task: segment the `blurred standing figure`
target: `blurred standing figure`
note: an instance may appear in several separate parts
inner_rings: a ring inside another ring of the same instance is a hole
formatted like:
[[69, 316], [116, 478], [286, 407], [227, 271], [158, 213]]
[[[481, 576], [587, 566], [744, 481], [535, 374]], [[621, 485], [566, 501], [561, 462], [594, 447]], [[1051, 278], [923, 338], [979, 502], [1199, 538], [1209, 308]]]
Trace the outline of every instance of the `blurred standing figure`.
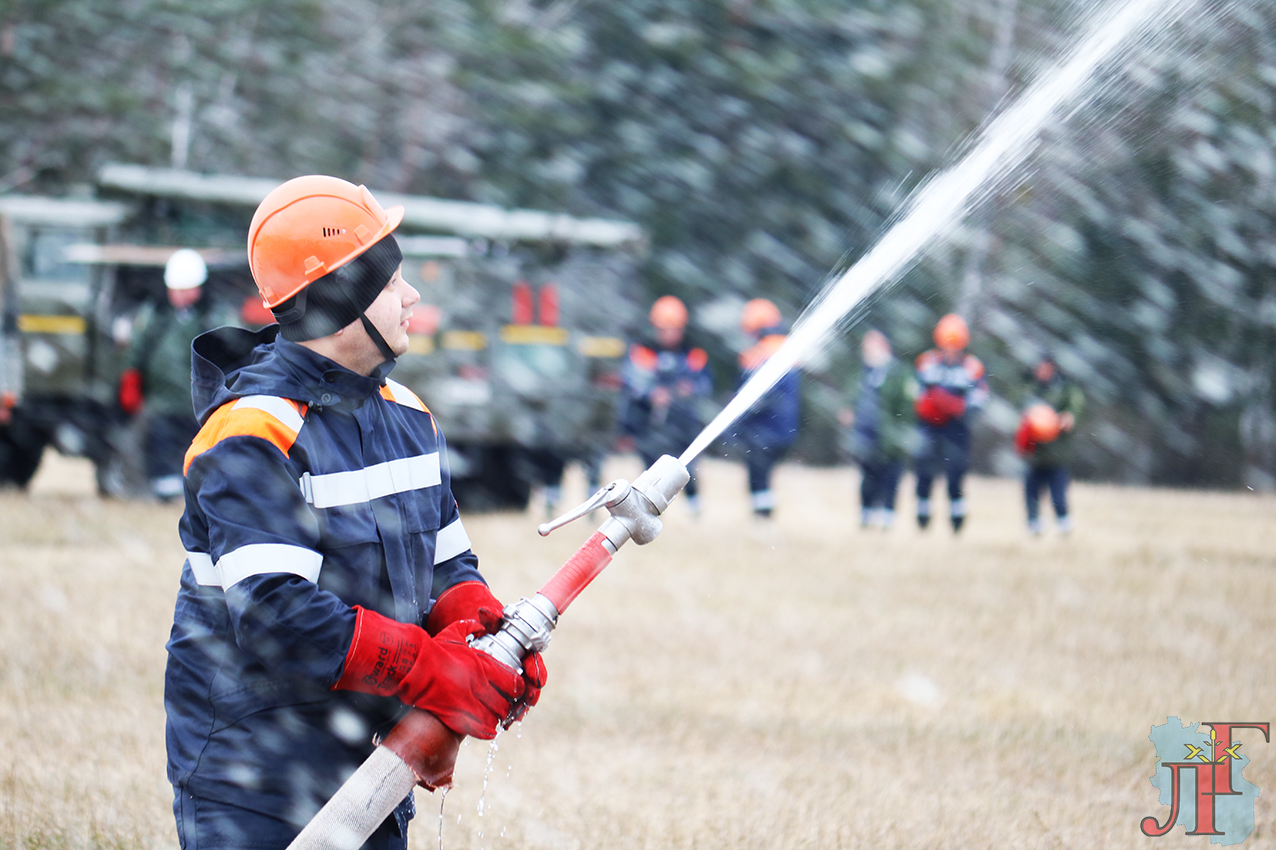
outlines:
[[905, 459], [911, 455], [915, 421], [913, 403], [917, 393], [917, 385], [909, 369], [894, 357], [888, 338], [880, 330], [870, 329], [864, 335], [861, 346], [863, 369], [854, 408], [845, 410], [840, 417], [843, 425], [851, 427], [851, 446], [862, 472], [860, 491], [862, 528], [876, 524], [885, 529], [891, 528], [894, 521], [896, 497]]
[[1048, 486], [1059, 532], [1066, 534], [1073, 529], [1066, 498], [1073, 451], [1073, 434], [1085, 400], [1081, 390], [1061, 373], [1051, 354], [1042, 354], [1033, 372], [1033, 382], [1020, 426], [1014, 438], [1015, 447], [1028, 463], [1025, 479], [1025, 499], [1029, 532], [1037, 536], [1043, 531], [1039, 514], [1039, 502], [1042, 489]]
[[924, 530], [929, 524], [931, 515], [930, 494], [934, 478], [942, 471], [947, 479], [951, 523], [954, 533], [961, 531], [966, 515], [963, 488], [964, 478], [969, 466], [970, 440], [969, 422], [973, 413], [984, 405], [989, 393], [982, 361], [965, 351], [970, 339], [966, 321], [956, 314], [946, 314], [936, 325], [933, 336], [937, 347], [922, 354], [916, 359], [916, 375], [919, 385], [919, 395], [914, 405], [919, 424], [920, 445], [916, 461], [917, 523]]
[[201, 333], [236, 321], [234, 310], [216, 307], [202, 294], [208, 268], [197, 250], [179, 249], [168, 259], [164, 272], [167, 300], [158, 304], [145, 303], [135, 321], [119, 384], [118, 400], [122, 410], [130, 416], [142, 412], [145, 419], [146, 470], [155, 497], [169, 502], [183, 495], [183, 456], [198, 430], [191, 394], [191, 342]]
[[[637, 450], [647, 468], [664, 453], [677, 457], [699, 433], [703, 425], [699, 409], [701, 401], [712, 394], [712, 378], [707, 368], [708, 356], [703, 349], [690, 346], [684, 338], [688, 315], [682, 300], [667, 294], [656, 300], [648, 314], [655, 338], [631, 345], [623, 373], [620, 451]], [[698, 487], [694, 470], [690, 469], [692, 476], [685, 489], [686, 503], [693, 513], [699, 513]]]
[[[796, 439], [799, 417], [800, 391], [800, 372], [793, 368], [736, 423], [734, 435], [745, 451], [752, 508], [756, 517], [770, 518], [775, 506], [770, 481], [774, 467]], [[781, 332], [781, 313], [773, 303], [765, 299], [754, 299], [746, 303], [741, 318], [741, 328], [755, 340], [754, 345], [739, 356], [741, 371], [739, 386], [743, 385], [784, 343], [786, 335]]]

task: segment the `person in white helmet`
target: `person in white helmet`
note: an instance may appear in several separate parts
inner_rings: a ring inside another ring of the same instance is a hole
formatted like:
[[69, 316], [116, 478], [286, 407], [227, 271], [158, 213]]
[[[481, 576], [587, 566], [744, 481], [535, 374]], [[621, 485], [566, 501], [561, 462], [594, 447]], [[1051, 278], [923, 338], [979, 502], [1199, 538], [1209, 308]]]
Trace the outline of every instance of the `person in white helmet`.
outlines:
[[201, 333], [236, 321], [234, 310], [215, 304], [203, 294], [209, 270], [199, 252], [188, 248], [175, 251], [165, 265], [164, 278], [167, 300], [144, 305], [136, 318], [119, 385], [118, 401], [122, 410], [131, 416], [141, 413], [145, 420], [145, 466], [154, 496], [163, 501], [176, 500], [182, 493], [182, 457], [198, 429], [194, 415], [190, 383], [191, 367], [190, 343]]

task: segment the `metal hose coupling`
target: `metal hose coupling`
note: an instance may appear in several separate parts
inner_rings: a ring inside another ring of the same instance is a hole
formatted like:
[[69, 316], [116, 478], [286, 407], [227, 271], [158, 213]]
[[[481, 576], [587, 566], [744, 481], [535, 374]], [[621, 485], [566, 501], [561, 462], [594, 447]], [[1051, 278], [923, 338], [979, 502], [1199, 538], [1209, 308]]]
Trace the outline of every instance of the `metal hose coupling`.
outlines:
[[522, 660], [529, 652], [541, 652], [547, 647], [559, 613], [553, 603], [543, 594], [538, 593], [529, 599], [525, 597], [504, 607], [502, 627], [494, 634], [481, 636], [470, 643], [471, 647], [487, 653], [497, 660], [520, 673], [522, 672]]

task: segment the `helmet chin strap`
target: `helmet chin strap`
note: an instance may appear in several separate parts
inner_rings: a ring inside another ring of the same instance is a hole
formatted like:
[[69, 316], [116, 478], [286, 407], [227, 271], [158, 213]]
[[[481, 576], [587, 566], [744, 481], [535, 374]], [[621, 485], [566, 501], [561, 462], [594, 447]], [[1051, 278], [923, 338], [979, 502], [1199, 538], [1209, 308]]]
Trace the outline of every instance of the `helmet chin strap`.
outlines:
[[390, 347], [380, 332], [366, 315], [366, 313], [360, 312], [360, 319], [366, 332], [376, 345], [386, 362], [394, 362], [396, 359], [396, 355]]

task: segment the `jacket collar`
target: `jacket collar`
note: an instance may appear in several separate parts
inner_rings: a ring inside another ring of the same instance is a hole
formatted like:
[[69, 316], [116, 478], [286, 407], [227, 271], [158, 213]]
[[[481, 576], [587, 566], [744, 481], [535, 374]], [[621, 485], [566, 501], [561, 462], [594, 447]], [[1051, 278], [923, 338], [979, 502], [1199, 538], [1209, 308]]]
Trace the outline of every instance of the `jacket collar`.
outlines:
[[277, 337], [274, 342], [276, 353], [298, 386], [311, 396], [307, 399], [299, 399], [313, 406], [347, 409], [358, 407], [385, 384], [386, 376], [393, 367], [393, 362], [384, 363], [369, 376], [360, 375], [302, 345]]

